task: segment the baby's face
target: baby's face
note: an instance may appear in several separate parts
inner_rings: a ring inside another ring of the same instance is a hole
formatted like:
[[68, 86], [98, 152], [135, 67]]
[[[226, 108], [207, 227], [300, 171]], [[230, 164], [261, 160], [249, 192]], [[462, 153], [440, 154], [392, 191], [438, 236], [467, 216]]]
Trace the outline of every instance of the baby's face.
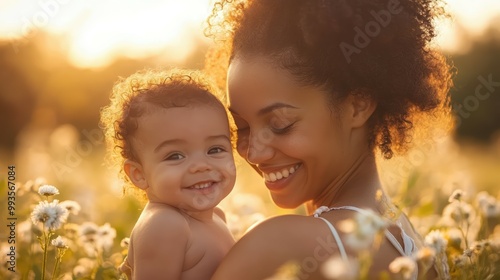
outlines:
[[134, 137], [133, 146], [140, 159], [142, 170], [148, 185], [146, 191], [150, 202], [164, 203], [178, 208], [187, 212], [192, 211], [203, 211], [214, 207], [225, 197], [230, 193], [235, 182], [235, 168], [230, 139], [229, 125], [224, 111], [219, 108], [203, 105], [197, 105], [192, 107], [161, 109], [146, 114], [138, 120], [138, 129]]

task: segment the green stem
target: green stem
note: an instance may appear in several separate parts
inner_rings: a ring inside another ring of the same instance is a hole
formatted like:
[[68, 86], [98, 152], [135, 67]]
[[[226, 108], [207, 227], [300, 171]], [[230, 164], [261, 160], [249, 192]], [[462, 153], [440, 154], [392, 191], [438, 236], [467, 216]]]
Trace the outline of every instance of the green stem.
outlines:
[[43, 231], [43, 250], [44, 252], [42, 266], [42, 280], [46, 280], [45, 279], [46, 261], [48, 252], [48, 233], [47, 235], [44, 229], [42, 229]]
[[60, 261], [59, 254], [59, 250], [61, 249], [56, 249], [58, 250], [57, 255], [55, 261], [55, 263], [52, 275], [52, 280], [57, 279], [57, 274], [56, 274]]

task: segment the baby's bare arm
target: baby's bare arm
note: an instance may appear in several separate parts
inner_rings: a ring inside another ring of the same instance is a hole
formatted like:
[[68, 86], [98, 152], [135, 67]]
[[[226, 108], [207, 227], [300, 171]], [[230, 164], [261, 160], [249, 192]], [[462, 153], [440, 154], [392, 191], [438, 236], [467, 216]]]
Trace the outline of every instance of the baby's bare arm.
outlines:
[[189, 226], [183, 216], [174, 210], [169, 209], [155, 210], [151, 214], [146, 215], [140, 229], [135, 230], [134, 235], [134, 257], [133, 280], [168, 279], [181, 279], [182, 270], [186, 248], [190, 234]]

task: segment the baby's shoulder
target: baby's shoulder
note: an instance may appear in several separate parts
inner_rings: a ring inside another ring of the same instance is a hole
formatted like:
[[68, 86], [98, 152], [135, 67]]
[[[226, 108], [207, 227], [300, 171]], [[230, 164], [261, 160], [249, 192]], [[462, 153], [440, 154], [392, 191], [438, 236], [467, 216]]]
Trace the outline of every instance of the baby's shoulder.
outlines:
[[149, 233], [161, 233], [165, 234], [170, 232], [183, 233], [189, 231], [189, 227], [188, 222], [184, 216], [179, 211], [174, 208], [167, 205], [155, 205], [149, 204], [143, 211], [139, 219], [134, 228], [133, 232], [135, 235], [139, 234], [143, 235]]

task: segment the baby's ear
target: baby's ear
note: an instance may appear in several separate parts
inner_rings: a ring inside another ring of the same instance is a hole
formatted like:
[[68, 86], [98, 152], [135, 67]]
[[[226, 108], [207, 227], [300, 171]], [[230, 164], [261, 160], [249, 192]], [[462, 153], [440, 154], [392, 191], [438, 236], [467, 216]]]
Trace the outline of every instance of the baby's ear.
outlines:
[[137, 162], [127, 159], [124, 163], [124, 170], [128, 177], [134, 185], [138, 187], [139, 188], [144, 190], [148, 188], [148, 185], [141, 165]]
[[364, 125], [368, 120], [374, 112], [377, 106], [377, 102], [369, 95], [363, 92], [356, 92], [348, 96], [348, 100], [350, 104], [352, 109], [351, 122], [352, 127], [360, 127]]

